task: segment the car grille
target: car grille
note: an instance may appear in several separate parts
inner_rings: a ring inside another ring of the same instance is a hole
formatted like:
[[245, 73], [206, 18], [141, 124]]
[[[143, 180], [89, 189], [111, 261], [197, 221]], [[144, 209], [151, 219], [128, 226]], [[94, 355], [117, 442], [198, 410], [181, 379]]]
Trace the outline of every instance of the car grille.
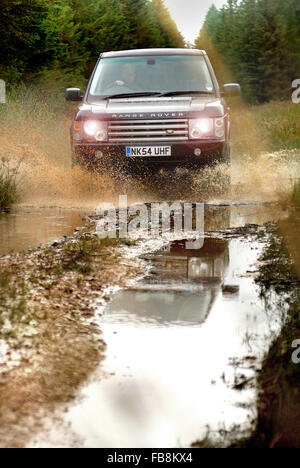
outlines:
[[171, 141], [181, 141], [188, 140], [188, 119], [174, 119], [172, 120], [134, 120], [110, 121], [108, 128], [108, 139], [112, 142], [139, 142], [164, 141], [162, 142]]

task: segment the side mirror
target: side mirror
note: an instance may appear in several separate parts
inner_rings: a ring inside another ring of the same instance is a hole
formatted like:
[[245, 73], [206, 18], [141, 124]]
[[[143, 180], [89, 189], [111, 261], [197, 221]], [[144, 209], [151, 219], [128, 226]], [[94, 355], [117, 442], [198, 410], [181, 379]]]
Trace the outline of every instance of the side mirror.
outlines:
[[224, 88], [225, 97], [226, 96], [231, 96], [229, 97], [238, 96], [241, 94], [241, 88], [239, 84], [235, 83], [231, 83], [227, 84], [224, 84], [223, 88]]
[[68, 88], [65, 93], [65, 97], [67, 101], [82, 101], [83, 96], [82, 96], [80, 88]]

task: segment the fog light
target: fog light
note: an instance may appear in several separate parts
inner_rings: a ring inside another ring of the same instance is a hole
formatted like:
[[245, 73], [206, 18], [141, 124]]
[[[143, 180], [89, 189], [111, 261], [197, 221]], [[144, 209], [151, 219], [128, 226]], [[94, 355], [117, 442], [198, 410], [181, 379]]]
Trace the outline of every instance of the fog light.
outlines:
[[98, 160], [102, 158], [104, 156], [103, 153], [104, 152], [99, 151], [95, 153], [96, 160], [97, 158]]
[[200, 148], [196, 148], [194, 151], [195, 156], [200, 156], [201, 154], [202, 153]]
[[73, 137], [74, 141], [78, 141], [77, 142], [81, 141], [81, 134], [78, 132], [77, 132], [73, 134]]
[[193, 128], [191, 131], [191, 137], [194, 139], [200, 139], [202, 135], [201, 130], [198, 128]]
[[106, 140], [107, 135], [106, 134], [105, 130], [100, 129], [102, 130], [97, 131], [95, 135], [95, 139], [98, 141], [102, 141]]

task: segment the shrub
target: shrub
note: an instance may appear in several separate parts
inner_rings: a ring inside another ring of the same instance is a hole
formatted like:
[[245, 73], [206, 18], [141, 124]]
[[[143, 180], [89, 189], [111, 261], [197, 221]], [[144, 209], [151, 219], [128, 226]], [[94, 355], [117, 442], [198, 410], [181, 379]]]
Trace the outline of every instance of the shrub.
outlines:
[[18, 187], [17, 189], [18, 181], [18, 175], [19, 165], [12, 167], [3, 158], [0, 162], [0, 210], [9, 209], [13, 204], [17, 202], [18, 198]]

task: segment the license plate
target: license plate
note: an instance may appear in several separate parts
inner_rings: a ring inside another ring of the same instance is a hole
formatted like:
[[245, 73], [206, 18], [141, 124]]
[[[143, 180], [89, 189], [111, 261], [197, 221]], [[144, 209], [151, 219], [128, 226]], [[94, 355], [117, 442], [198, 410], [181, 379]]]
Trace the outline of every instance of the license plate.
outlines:
[[126, 147], [126, 156], [129, 157], [154, 157], [171, 156], [171, 146], [165, 146], [143, 147], [138, 147], [135, 146], [131, 147]]

